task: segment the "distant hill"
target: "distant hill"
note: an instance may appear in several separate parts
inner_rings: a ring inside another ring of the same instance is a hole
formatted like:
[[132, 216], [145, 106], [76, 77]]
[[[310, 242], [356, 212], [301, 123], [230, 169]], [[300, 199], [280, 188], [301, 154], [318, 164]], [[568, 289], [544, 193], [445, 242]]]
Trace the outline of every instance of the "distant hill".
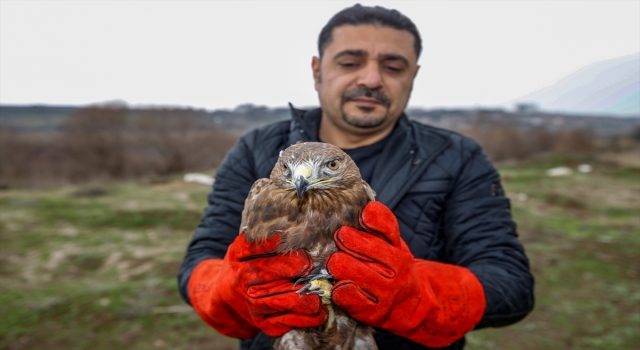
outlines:
[[0, 105], [0, 126], [9, 127], [17, 131], [43, 131], [45, 132], [59, 129], [67, 118], [78, 110], [80, 107], [72, 106], [29, 105]]
[[[290, 118], [290, 111], [288, 107], [274, 108], [245, 104], [237, 107], [233, 110], [218, 110], [208, 111], [200, 109], [196, 110], [189, 108], [165, 107], [151, 107], [137, 108], [124, 105], [118, 107], [127, 109], [129, 116], [134, 116], [141, 113], [153, 113], [165, 115], [170, 114], [183, 115], [182, 113], [188, 111], [199, 118], [202, 122], [207, 123], [218, 128], [235, 132], [241, 132], [273, 122]], [[18, 132], [58, 132], [68, 118], [83, 108], [90, 107], [99, 108], [103, 105], [87, 106], [61, 106], [39, 105], [0, 105], [0, 127], [6, 127]]]
[[[593, 130], [596, 135], [605, 137], [630, 134], [640, 126], [640, 118], [629, 118], [606, 115], [598, 116], [579, 114], [553, 113], [538, 109], [518, 111], [508, 111], [501, 109], [490, 110], [484, 109], [437, 109], [427, 110], [419, 108], [410, 108], [406, 112], [409, 117], [426, 124], [454, 130], [464, 130], [472, 127], [479, 117], [488, 122], [508, 124], [522, 128], [544, 127], [551, 131], [571, 130], [589, 128]], [[198, 124], [204, 127], [209, 126], [236, 134], [240, 134], [254, 128], [273, 122], [289, 119], [291, 114], [288, 107], [271, 108], [249, 104], [243, 104], [232, 110], [197, 110], [186, 108], [147, 107], [143, 108], [127, 108], [128, 115], [133, 118], [141, 114], [169, 115], [182, 116], [186, 115], [198, 117]], [[54, 133], [60, 131], [66, 120], [83, 107], [69, 106], [34, 106], [0, 105], [0, 127], [9, 128], [20, 133]]]
[[640, 53], [598, 62], [583, 68], [559, 81], [551, 86], [513, 101], [513, 103], [536, 103], [541, 110], [597, 115], [613, 114], [619, 116], [640, 117]]

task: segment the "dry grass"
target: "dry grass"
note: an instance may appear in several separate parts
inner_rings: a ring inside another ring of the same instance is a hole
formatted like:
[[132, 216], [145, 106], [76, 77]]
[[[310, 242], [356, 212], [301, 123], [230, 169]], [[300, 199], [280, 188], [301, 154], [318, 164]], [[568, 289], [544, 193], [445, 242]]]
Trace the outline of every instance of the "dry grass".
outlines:
[[[206, 202], [207, 187], [169, 178], [164, 182], [151, 184], [129, 183], [101, 184], [100, 192], [81, 187], [63, 187], [46, 190], [0, 190], [0, 314], [0, 349], [235, 349], [238, 341], [221, 336], [206, 326], [179, 298], [176, 285], [176, 276], [184, 251]], [[468, 349], [636, 349], [640, 343], [640, 260], [640, 169], [611, 163], [597, 157], [552, 156], [502, 167], [507, 192], [512, 198], [513, 212], [536, 278], [536, 310], [523, 321], [510, 327], [471, 332]], [[563, 164], [572, 166], [589, 161], [594, 167], [593, 173], [550, 179], [543, 174], [546, 168]]]

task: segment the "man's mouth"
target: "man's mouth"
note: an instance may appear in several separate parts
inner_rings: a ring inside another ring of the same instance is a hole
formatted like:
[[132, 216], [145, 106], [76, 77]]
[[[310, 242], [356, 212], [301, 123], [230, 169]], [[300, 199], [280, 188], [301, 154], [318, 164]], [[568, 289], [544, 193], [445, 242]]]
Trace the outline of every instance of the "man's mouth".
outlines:
[[383, 102], [376, 99], [363, 97], [357, 97], [349, 100], [350, 102], [354, 102], [358, 107], [363, 108], [374, 108], [381, 105], [385, 105], [382, 103]]
[[342, 103], [350, 102], [354, 102], [358, 107], [363, 108], [375, 108], [380, 105], [388, 107], [391, 103], [390, 99], [380, 90], [374, 90], [362, 87], [360, 87], [355, 89], [347, 91], [342, 95]]

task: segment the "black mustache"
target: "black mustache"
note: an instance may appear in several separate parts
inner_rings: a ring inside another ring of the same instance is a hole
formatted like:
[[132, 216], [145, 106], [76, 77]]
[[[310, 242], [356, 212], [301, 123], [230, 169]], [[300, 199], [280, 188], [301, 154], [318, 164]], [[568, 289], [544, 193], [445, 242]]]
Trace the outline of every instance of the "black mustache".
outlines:
[[351, 90], [345, 91], [342, 96], [342, 104], [352, 99], [359, 97], [363, 97], [372, 98], [385, 105], [385, 106], [389, 106], [391, 104], [391, 100], [380, 90], [376, 90], [363, 87], [361, 87]]

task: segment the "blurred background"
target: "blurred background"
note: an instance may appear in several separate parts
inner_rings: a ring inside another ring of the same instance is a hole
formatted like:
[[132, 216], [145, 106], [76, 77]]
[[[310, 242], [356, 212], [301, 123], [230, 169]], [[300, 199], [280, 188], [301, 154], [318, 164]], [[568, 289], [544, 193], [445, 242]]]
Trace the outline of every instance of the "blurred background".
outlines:
[[[318, 106], [310, 68], [319, 30], [334, 13], [354, 3], [349, 1], [1, 1], [0, 11], [0, 349], [236, 349], [238, 343], [209, 329], [179, 297], [175, 278], [185, 250], [207, 200], [216, 167], [239, 136], [252, 128], [289, 118], [288, 102], [299, 108]], [[461, 132], [478, 140], [499, 168], [536, 280], [536, 309], [524, 321], [506, 328], [475, 331], [468, 336], [468, 349], [639, 349], [640, 343], [640, 1], [406, 1], [360, 2], [399, 9], [416, 23], [423, 37], [424, 50], [407, 115], [420, 122]]]

